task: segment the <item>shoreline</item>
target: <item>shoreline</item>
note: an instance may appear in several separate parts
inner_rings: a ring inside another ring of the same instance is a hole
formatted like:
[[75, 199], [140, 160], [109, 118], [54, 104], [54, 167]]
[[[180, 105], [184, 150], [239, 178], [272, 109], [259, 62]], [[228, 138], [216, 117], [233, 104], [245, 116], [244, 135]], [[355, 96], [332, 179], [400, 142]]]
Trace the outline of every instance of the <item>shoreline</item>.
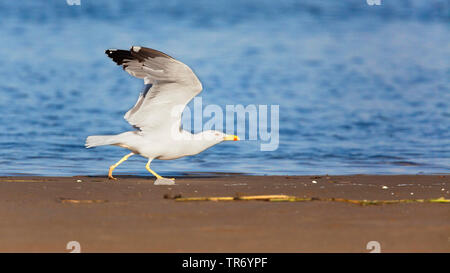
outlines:
[[[337, 198], [360, 200], [384, 200], [450, 198], [450, 175], [353, 175], [331, 176], [318, 175], [300, 176], [265, 176], [235, 175], [225, 176], [213, 176], [177, 177], [175, 186], [155, 186], [153, 177], [117, 176], [120, 180], [110, 181], [104, 176], [47, 177], [27, 176], [0, 176], [0, 215], [2, 220], [0, 226], [0, 252], [68, 252], [65, 245], [70, 241], [79, 241], [83, 252], [368, 252], [365, 245], [370, 241], [379, 241], [382, 252], [450, 252], [450, 203], [407, 203], [372, 205], [363, 206], [356, 204], [328, 201], [324, 199]], [[203, 197], [265, 195], [280, 194], [306, 198], [318, 198], [324, 201], [298, 202], [237, 201], [197, 201], [179, 202], [170, 198], [178, 196], [187, 197]]]

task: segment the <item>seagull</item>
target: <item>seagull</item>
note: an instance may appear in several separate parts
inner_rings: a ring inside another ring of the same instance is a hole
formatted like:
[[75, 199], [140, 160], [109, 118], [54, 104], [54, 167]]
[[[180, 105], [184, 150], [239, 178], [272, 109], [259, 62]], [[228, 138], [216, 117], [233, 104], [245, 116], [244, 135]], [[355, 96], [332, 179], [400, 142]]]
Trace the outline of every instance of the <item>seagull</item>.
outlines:
[[[133, 155], [137, 154], [149, 159], [145, 168], [159, 180], [169, 180], [158, 174], [149, 167], [153, 159], [166, 160], [172, 160], [187, 156], [195, 155], [211, 147], [224, 141], [236, 141], [240, 140], [238, 136], [225, 134], [219, 131], [209, 130], [194, 134], [182, 129], [181, 122], [182, 111], [191, 100], [202, 91], [202, 84], [192, 70], [185, 64], [162, 52], [149, 48], [138, 46], [132, 46], [130, 50], [109, 49], [105, 51], [106, 55], [131, 75], [144, 81], [144, 87], [135, 105], [124, 116], [125, 120], [136, 129], [115, 135], [105, 135], [87, 136], [85, 148], [107, 145], [113, 145], [127, 149], [131, 152], [109, 167], [108, 179], [117, 180], [112, 174], [114, 169]], [[175, 178], [169, 178], [172, 182]]]

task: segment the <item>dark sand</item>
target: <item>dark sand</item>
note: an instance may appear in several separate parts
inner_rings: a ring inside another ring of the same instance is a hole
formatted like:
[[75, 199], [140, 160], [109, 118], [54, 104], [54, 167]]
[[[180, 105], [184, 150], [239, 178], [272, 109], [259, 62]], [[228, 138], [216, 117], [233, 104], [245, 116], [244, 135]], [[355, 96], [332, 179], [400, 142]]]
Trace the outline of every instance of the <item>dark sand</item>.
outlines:
[[[230, 176], [207, 178], [178, 178], [175, 186], [155, 186], [152, 179], [144, 177], [122, 177], [117, 181], [109, 181], [103, 177], [0, 177], [0, 252], [68, 252], [65, 245], [70, 241], [80, 241], [82, 252], [368, 252], [365, 245], [370, 241], [379, 241], [382, 252], [450, 252], [450, 204], [434, 203], [416, 203], [367, 206], [327, 201], [297, 202], [236, 201], [226, 202], [180, 202], [163, 198], [164, 194], [188, 196], [226, 196], [264, 194], [285, 194], [306, 197], [391, 200], [398, 199], [450, 197], [450, 175], [387, 176], [357, 175], [352, 176], [298, 176], [294, 177], [276, 176]], [[84, 200], [107, 200], [107, 202], [78, 204], [60, 202], [61, 198]], [[382, 189], [383, 184], [389, 189]]]

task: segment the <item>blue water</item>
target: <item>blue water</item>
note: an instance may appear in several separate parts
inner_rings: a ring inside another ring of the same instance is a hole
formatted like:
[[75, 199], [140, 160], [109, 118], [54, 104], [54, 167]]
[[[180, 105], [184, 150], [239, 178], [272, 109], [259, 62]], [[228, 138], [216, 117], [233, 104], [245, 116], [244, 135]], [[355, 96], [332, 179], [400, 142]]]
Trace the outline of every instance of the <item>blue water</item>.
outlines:
[[[128, 152], [118, 147], [83, 148], [85, 137], [94, 134], [114, 134], [131, 129], [122, 116], [135, 102], [142, 85], [141, 81], [131, 77], [110, 61], [103, 52], [108, 48], [128, 48], [132, 45], [141, 45], [161, 50], [183, 61], [195, 70], [204, 85], [203, 104], [217, 104], [223, 107], [228, 104], [280, 105], [280, 143], [277, 151], [261, 152], [259, 140], [223, 143], [196, 156], [170, 161], [154, 161], [154, 169], [164, 175], [182, 175], [187, 173], [216, 172], [259, 174], [383, 174], [450, 173], [450, 5], [448, 0], [382, 1], [382, 6], [368, 6], [365, 0], [327, 1], [220, 0], [186, 1], [142, 1], [81, 0], [81, 6], [68, 6], [65, 0], [0, 1], [0, 175], [105, 175], [109, 166]], [[117, 174], [147, 175], [144, 158], [135, 156], [116, 169]]]

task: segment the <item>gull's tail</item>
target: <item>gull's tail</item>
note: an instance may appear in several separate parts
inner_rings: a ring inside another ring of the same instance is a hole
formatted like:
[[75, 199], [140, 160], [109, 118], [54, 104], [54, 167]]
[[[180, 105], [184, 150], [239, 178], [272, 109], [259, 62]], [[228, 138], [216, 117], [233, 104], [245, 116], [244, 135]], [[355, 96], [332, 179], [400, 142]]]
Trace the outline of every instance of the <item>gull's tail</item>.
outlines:
[[112, 145], [117, 144], [117, 136], [115, 135], [101, 135], [99, 136], [88, 136], [86, 140], [85, 147], [88, 148], [99, 146], [108, 145]]

